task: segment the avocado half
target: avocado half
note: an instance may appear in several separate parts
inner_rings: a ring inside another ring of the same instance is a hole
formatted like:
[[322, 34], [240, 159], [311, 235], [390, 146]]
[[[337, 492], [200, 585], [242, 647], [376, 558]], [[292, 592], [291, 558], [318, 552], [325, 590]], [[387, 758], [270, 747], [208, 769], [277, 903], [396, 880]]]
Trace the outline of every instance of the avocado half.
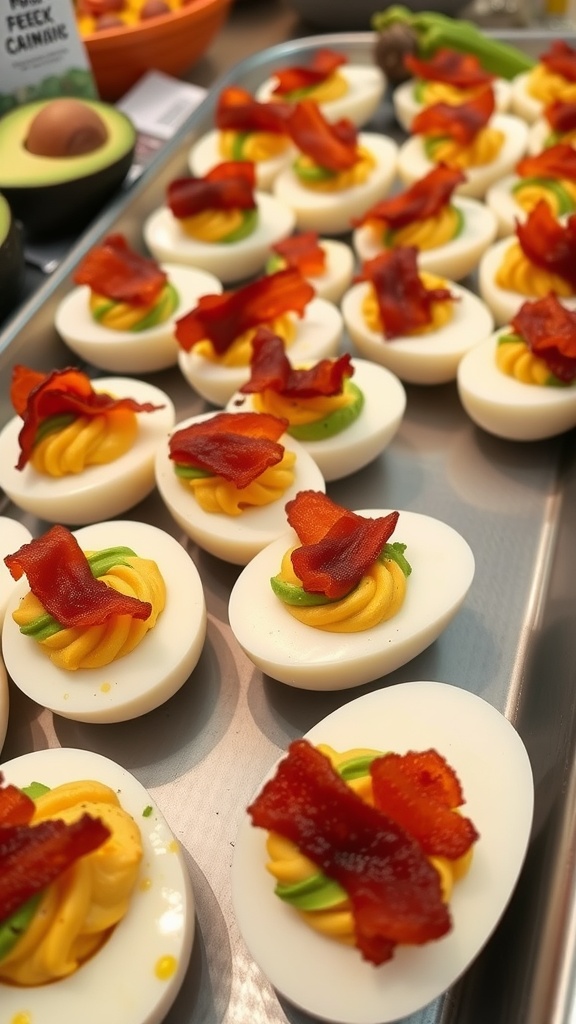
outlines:
[[137, 137], [135, 128], [128, 117], [111, 105], [99, 101], [86, 99], [82, 101], [101, 117], [107, 129], [107, 138], [98, 148], [87, 154], [58, 157], [39, 156], [29, 152], [25, 145], [32, 120], [52, 100], [46, 100], [24, 105], [11, 111], [0, 120], [0, 189], [10, 204], [14, 214], [24, 225], [29, 234], [35, 236], [56, 236], [79, 230], [98, 212], [123, 181], [132, 163]]
[[24, 261], [21, 231], [13, 216], [9, 205], [4, 197], [0, 194], [0, 319], [7, 315], [17, 304], [21, 295], [24, 273]]

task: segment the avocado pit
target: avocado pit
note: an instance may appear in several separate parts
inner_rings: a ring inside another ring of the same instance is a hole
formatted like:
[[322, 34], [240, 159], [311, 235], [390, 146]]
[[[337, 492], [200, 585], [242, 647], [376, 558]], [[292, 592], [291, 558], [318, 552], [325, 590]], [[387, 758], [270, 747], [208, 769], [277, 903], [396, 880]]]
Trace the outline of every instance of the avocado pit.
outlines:
[[104, 145], [108, 137], [108, 133], [105, 123], [94, 109], [78, 100], [71, 98], [54, 99], [45, 105], [31, 122], [25, 143], [25, 147], [31, 154], [42, 157], [71, 157], [90, 153]]

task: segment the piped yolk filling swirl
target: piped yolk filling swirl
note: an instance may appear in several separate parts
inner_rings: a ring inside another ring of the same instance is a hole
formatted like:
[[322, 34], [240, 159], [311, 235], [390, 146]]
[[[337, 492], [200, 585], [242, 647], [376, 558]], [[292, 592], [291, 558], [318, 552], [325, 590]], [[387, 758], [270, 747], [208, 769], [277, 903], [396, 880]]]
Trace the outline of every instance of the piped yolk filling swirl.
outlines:
[[111, 835], [97, 850], [81, 858], [43, 892], [31, 922], [0, 963], [0, 979], [6, 983], [23, 986], [44, 985], [70, 975], [98, 951], [127, 912], [137, 879], [142, 855], [141, 834], [132, 817], [123, 810], [114, 791], [99, 782], [81, 781], [56, 787], [37, 799], [32, 825], [50, 819], [61, 819], [72, 823], [87, 813], [103, 820]]
[[134, 443], [138, 430], [137, 417], [133, 411], [125, 409], [115, 409], [93, 417], [79, 416], [71, 419], [67, 416], [50, 418], [44, 421], [33, 449], [30, 461], [36, 471], [55, 478], [80, 473], [89, 466], [112, 463], [130, 449]]
[[[218, 355], [210, 339], [200, 341], [193, 349], [195, 354], [224, 367], [240, 367], [249, 366], [252, 356], [252, 340], [258, 328], [254, 327], [238, 335], [224, 353]], [[296, 320], [290, 313], [280, 315], [268, 323], [258, 326], [268, 326], [273, 333], [281, 337], [287, 347], [294, 341], [297, 331]]]
[[433, 137], [426, 139], [425, 146], [428, 156], [436, 163], [441, 163], [463, 170], [486, 165], [494, 161], [500, 152], [504, 142], [504, 133], [498, 129], [491, 127], [487, 127], [478, 132], [474, 139], [468, 145], [464, 145], [448, 137]]
[[[315, 396], [307, 398], [296, 398], [280, 394], [272, 389], [267, 389], [253, 394], [252, 401], [255, 411], [272, 414], [279, 418], [285, 418], [289, 421], [288, 433], [302, 440], [322, 439], [340, 432], [352, 423], [359, 416], [363, 403], [363, 397], [358, 388], [349, 381], [345, 381], [342, 393], [330, 396]], [[319, 431], [317, 436], [315, 432], [315, 426]]]
[[287, 93], [282, 94], [282, 98], [291, 102], [295, 102], [304, 98], [313, 100], [320, 104], [339, 99], [347, 94], [349, 90], [349, 85], [347, 80], [342, 73], [336, 70], [321, 82], [315, 85], [293, 90]]
[[191, 216], [179, 219], [178, 223], [185, 235], [197, 241], [209, 244], [228, 244], [236, 242], [252, 234], [256, 229], [258, 222], [258, 209], [219, 209], [215, 208], [205, 210]]
[[89, 307], [93, 318], [104, 327], [111, 330], [136, 333], [165, 323], [176, 310], [179, 304], [179, 296], [173, 285], [167, 283], [154, 303], [147, 306], [137, 306], [124, 302], [118, 302], [96, 293], [92, 292], [89, 299]]
[[239, 488], [219, 475], [203, 475], [187, 477], [181, 477], [183, 485], [190, 489], [203, 510], [209, 513], [219, 513], [235, 517], [252, 507], [262, 507], [279, 500], [288, 488], [292, 486], [295, 478], [294, 468], [296, 460], [296, 453], [286, 449], [280, 462], [268, 468], [247, 486], [243, 488]]
[[357, 151], [357, 158], [355, 163], [348, 169], [338, 172], [319, 167], [313, 160], [304, 154], [300, 155], [294, 163], [293, 168], [300, 184], [304, 187], [311, 190], [326, 193], [339, 192], [363, 184], [369, 177], [376, 166], [376, 161], [372, 154], [364, 147], [359, 147]]
[[562, 386], [562, 382], [552, 374], [545, 361], [531, 352], [523, 338], [519, 334], [500, 335], [495, 354], [496, 364], [501, 372], [525, 384], [543, 386]]
[[555, 216], [559, 217], [572, 212], [576, 209], [576, 183], [571, 181], [541, 178], [526, 178], [519, 181], [513, 189], [513, 195], [516, 202], [526, 213], [530, 213], [536, 206], [540, 200], [544, 200], [552, 211]]
[[241, 131], [226, 130], [219, 132], [218, 141], [219, 154], [223, 160], [246, 160], [258, 163], [280, 156], [288, 150], [290, 142], [287, 137], [279, 133], [260, 131], [241, 132]]
[[568, 297], [573, 294], [570, 284], [561, 277], [533, 264], [525, 255], [519, 243], [515, 241], [506, 250], [502, 261], [495, 275], [496, 284], [502, 289], [516, 292], [531, 298], [543, 298], [551, 292], [555, 292], [560, 297]]
[[368, 222], [372, 231], [383, 244], [385, 248], [414, 247], [420, 250], [427, 250], [434, 249], [447, 244], [455, 239], [461, 233], [463, 226], [462, 214], [452, 205], [446, 205], [434, 216], [413, 222], [395, 231], [382, 227], [382, 223], [376, 220]]
[[[316, 864], [301, 853], [295, 844], [272, 831], [267, 838], [266, 847], [268, 858], [266, 869], [277, 880], [276, 895], [291, 904], [308, 926], [325, 936], [351, 946], [355, 945], [354, 919], [345, 890], [321, 872]], [[354, 749], [341, 753], [326, 745], [319, 745], [318, 749], [326, 755], [351, 788], [367, 803], [374, 804], [369, 766], [371, 759], [381, 756], [381, 752], [367, 749]], [[462, 857], [454, 861], [444, 857], [431, 857], [430, 861], [440, 876], [443, 902], [449, 902], [454, 884], [468, 872], [472, 858], [472, 848]]]
[[[410, 335], [419, 335], [431, 333], [442, 329], [454, 316], [453, 301], [449, 299], [433, 302], [430, 307], [431, 318], [429, 323], [413, 331]], [[378, 334], [382, 334], [386, 326], [382, 321], [374, 288], [370, 285], [367, 290], [361, 305], [362, 316], [367, 327], [372, 331]], [[441, 278], [430, 274], [426, 272], [422, 272], [419, 277], [427, 289], [446, 288], [448, 283]]]

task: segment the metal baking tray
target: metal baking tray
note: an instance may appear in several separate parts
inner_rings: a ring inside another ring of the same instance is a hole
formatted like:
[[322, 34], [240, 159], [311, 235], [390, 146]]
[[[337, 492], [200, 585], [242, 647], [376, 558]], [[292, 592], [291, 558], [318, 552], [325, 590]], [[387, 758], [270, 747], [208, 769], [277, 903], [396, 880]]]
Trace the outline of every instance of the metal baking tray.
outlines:
[[[476, 576], [464, 607], [443, 635], [426, 652], [385, 678], [355, 690], [318, 693], [292, 689], [261, 675], [238, 648], [227, 624], [227, 599], [239, 570], [199, 550], [177, 528], [156, 494], [123, 516], [156, 524], [177, 537], [193, 556], [203, 579], [209, 615], [207, 643], [189, 682], [168, 703], [142, 718], [114, 726], [80, 724], [53, 716], [11, 687], [11, 712], [3, 759], [50, 746], [71, 746], [95, 750], [123, 764], [150, 789], [184, 847], [196, 898], [196, 937], [190, 966], [181, 992], [166, 1019], [169, 1024], [304, 1024], [312, 1019], [278, 998], [252, 961], [239, 934], [231, 907], [230, 866], [237, 828], [247, 802], [281, 752], [328, 713], [361, 694], [395, 682], [429, 679], [455, 684], [483, 696], [515, 724], [529, 751], [535, 777], [536, 809], [532, 839], [525, 867], [509, 908], [486, 948], [456, 987], [409, 1019], [412, 1024], [566, 1024], [573, 1019], [576, 954], [576, 712], [575, 545], [572, 522], [576, 499], [575, 431], [553, 440], [525, 444], [502, 441], [478, 430], [462, 411], [454, 384], [430, 388], [408, 386], [407, 412], [395, 440], [376, 461], [350, 478], [328, 486], [333, 499], [353, 507], [392, 507], [423, 512], [451, 524], [468, 540], [476, 556]], [[167, 182], [186, 171], [186, 153], [191, 142], [211, 127], [219, 88], [233, 81], [253, 90], [270, 72], [321, 45], [342, 49], [354, 62], [372, 62], [372, 33], [312, 36], [256, 53], [221, 78], [150, 170], [100, 218], [0, 334], [0, 423], [13, 416], [8, 397], [10, 368], [18, 361], [46, 370], [73, 361], [53, 329], [55, 307], [70, 287], [70, 273], [83, 254], [110, 230], [121, 231], [136, 245], [142, 245], [141, 226], [148, 213], [162, 202]], [[180, 420], [206, 408], [175, 369], [150, 378], [173, 396]], [[36, 536], [47, 526], [0, 499], [0, 512], [23, 520]], [[384, 104], [372, 127], [393, 130], [391, 108]], [[533, 51], [544, 46], [542, 33], [525, 36]], [[521, 45], [522, 32], [498, 33]]]

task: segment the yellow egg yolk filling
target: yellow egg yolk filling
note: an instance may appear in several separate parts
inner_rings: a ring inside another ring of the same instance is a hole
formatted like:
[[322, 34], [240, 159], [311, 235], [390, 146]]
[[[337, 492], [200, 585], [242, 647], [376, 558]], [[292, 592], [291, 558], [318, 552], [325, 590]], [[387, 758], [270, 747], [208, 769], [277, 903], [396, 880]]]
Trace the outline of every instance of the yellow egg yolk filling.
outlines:
[[[407, 584], [404, 572], [392, 558], [376, 561], [349, 594], [340, 599], [324, 604], [302, 606], [285, 603], [283, 608], [304, 625], [329, 632], [342, 633], [361, 632], [370, 629], [391, 618], [400, 610], [405, 598]], [[301, 581], [296, 574], [292, 565], [291, 554], [296, 549], [292, 548], [284, 553], [277, 580], [302, 587]]]
[[548, 70], [544, 64], [537, 64], [530, 72], [526, 81], [526, 90], [530, 96], [546, 105], [556, 100], [561, 100], [565, 102], [571, 102], [576, 101], [576, 82], [571, 82], [562, 76]]
[[[555, 216], [560, 216], [567, 212], [571, 212], [576, 204], [576, 183], [565, 179], [559, 179], [548, 186], [545, 179], [530, 178], [525, 180], [520, 180], [513, 189], [514, 200], [526, 213], [530, 213], [541, 200], [545, 201]], [[564, 209], [563, 201], [555, 186], [564, 191], [570, 204], [569, 210]]]
[[[78, 627], [63, 628], [42, 640], [37, 641], [57, 667], [71, 671], [103, 667], [125, 656], [137, 647], [149, 630], [153, 628], [166, 603], [166, 586], [157, 565], [154, 561], [130, 555], [123, 560], [126, 564], [115, 565], [98, 579], [118, 592], [151, 604], [152, 610], [147, 620], [136, 619], [127, 614], [111, 616], [105, 623], [84, 628]], [[46, 613], [44, 607], [35, 595], [29, 591], [12, 614], [13, 619], [20, 628], [29, 626]]]
[[62, 875], [44, 891], [31, 923], [0, 963], [0, 980], [23, 987], [47, 984], [70, 975], [84, 962], [97, 952], [126, 913], [137, 881], [142, 854], [140, 831], [132, 817], [123, 810], [114, 791], [99, 782], [81, 781], [59, 786], [37, 798], [32, 825], [50, 819], [61, 819], [69, 823], [77, 820], [87, 813], [102, 820], [110, 831], [110, 836], [98, 849], [80, 858]]
[[218, 141], [219, 154], [223, 160], [245, 160], [257, 163], [263, 162], [281, 155], [287, 151], [290, 146], [290, 140], [285, 136], [279, 133], [260, 131], [244, 132], [229, 130], [219, 132]]
[[427, 150], [435, 163], [442, 163], [454, 168], [463, 170], [487, 165], [496, 159], [503, 145], [505, 136], [503, 132], [493, 127], [486, 127], [478, 132], [470, 144], [464, 145], [448, 137], [435, 138], [431, 136]]
[[[210, 339], [201, 340], [193, 349], [193, 353], [224, 367], [249, 367], [252, 356], [252, 340], [258, 328], [254, 327], [238, 335], [224, 353], [218, 355]], [[275, 334], [281, 337], [287, 347], [294, 341], [297, 331], [296, 321], [293, 315], [288, 313], [278, 316], [268, 323], [257, 326], [267, 326]]]
[[381, 242], [384, 229], [384, 244], [386, 248], [394, 248], [408, 246], [413, 246], [423, 251], [437, 248], [451, 242], [460, 232], [462, 225], [462, 217], [458, 210], [452, 205], [446, 205], [434, 216], [413, 222], [395, 231], [390, 231], [382, 226], [382, 222], [375, 220], [368, 223], [372, 231]]
[[429, 106], [440, 102], [452, 105], [458, 105], [472, 99], [485, 90], [485, 86], [481, 86], [477, 88], [460, 88], [445, 82], [423, 80], [419, 80], [416, 87], [416, 99], [424, 106]]
[[[431, 319], [429, 323], [410, 332], [410, 336], [432, 333], [441, 329], [450, 322], [454, 315], [453, 300], [446, 299], [433, 302], [430, 307]], [[370, 285], [367, 290], [361, 305], [361, 311], [365, 324], [372, 331], [381, 335], [386, 328], [382, 321], [374, 288]], [[427, 289], [444, 288], [448, 285], [446, 281], [427, 272], [423, 272], [419, 275], [422, 282]]]
[[[301, 853], [295, 844], [274, 832], [270, 832], [267, 837], [266, 848], [269, 859], [265, 867], [281, 886], [295, 885], [319, 875], [319, 867]], [[308, 926], [327, 937], [348, 945], [355, 945], [354, 919], [347, 896], [343, 891], [342, 899], [335, 903], [332, 898], [328, 907], [309, 910], [294, 908]], [[443, 902], [449, 902], [454, 884], [468, 872], [473, 856], [472, 848], [462, 857], [454, 861], [444, 857], [430, 857], [429, 861], [440, 875]], [[344, 762], [365, 756], [380, 756], [382, 752], [361, 748], [354, 749], [341, 753], [326, 745], [319, 745], [318, 749], [327, 756], [336, 769]], [[374, 804], [370, 774], [347, 780], [347, 784], [367, 803]]]
[[[294, 100], [305, 97], [314, 101], [319, 104], [325, 103], [340, 99], [349, 92], [349, 85], [347, 80], [341, 72], [336, 70], [323, 81], [312, 87], [308, 87], [290, 92], [282, 95]], [[274, 94], [271, 98], [276, 99], [279, 94]]]
[[81, 473], [88, 466], [105, 464], [115, 461], [132, 447], [138, 431], [137, 417], [131, 410], [113, 409], [104, 414], [92, 417], [79, 416], [63, 427], [48, 431], [35, 443], [30, 461], [36, 472], [55, 477]]
[[570, 284], [563, 278], [533, 264], [525, 255], [519, 243], [515, 241], [507, 248], [502, 261], [495, 276], [496, 284], [502, 289], [516, 292], [531, 298], [543, 298], [551, 292], [555, 292], [560, 297], [568, 297], [573, 294]]
[[268, 468], [246, 487], [239, 488], [219, 475], [181, 478], [183, 485], [191, 490], [202, 509], [208, 513], [220, 513], [235, 517], [240, 515], [248, 508], [266, 506], [278, 500], [293, 483], [295, 478], [294, 468], [296, 460], [295, 452], [285, 450], [280, 462]]
[[372, 154], [364, 147], [358, 147], [356, 162], [349, 168], [340, 172], [329, 172], [326, 176], [320, 175], [316, 178], [315, 171], [320, 167], [313, 160], [304, 154], [298, 156], [296, 175], [301, 186], [309, 190], [325, 193], [330, 193], [343, 191], [365, 183], [376, 166], [376, 161]]
[[167, 322], [172, 314], [178, 308], [178, 296], [173, 286], [167, 283], [153, 304], [136, 306], [126, 302], [118, 302], [92, 291], [89, 298], [89, 309], [94, 319], [102, 326], [108, 329], [123, 332], [138, 332]]
[[501, 372], [523, 383], [544, 386], [550, 381], [551, 372], [545, 361], [533, 354], [528, 347], [523, 339], [514, 337], [514, 340], [501, 341], [497, 346], [495, 356], [497, 366]]
[[279, 418], [287, 419], [291, 427], [305, 425], [321, 420], [335, 411], [346, 408], [355, 401], [355, 395], [345, 390], [340, 394], [329, 396], [317, 396], [306, 398], [296, 398], [284, 396], [271, 389], [265, 389], [264, 391], [252, 394], [252, 400], [254, 411], [269, 413]]

